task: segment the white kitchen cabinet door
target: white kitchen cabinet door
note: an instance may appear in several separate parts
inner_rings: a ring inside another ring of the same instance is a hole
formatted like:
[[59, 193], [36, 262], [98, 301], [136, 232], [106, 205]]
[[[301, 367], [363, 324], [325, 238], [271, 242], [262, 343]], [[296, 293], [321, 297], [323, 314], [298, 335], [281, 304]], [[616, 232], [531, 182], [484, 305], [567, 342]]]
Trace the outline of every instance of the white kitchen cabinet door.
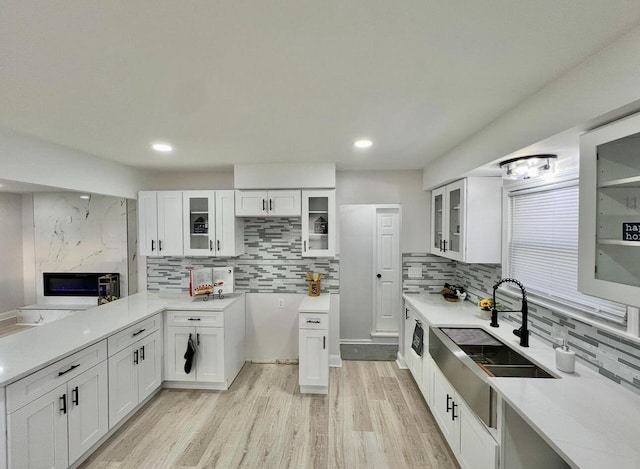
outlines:
[[433, 392], [433, 404], [431, 408], [433, 414], [439, 425], [440, 429], [455, 453], [457, 451], [456, 439], [457, 435], [457, 423], [453, 417], [455, 391], [440, 370], [436, 364], [432, 368]]
[[182, 191], [162, 191], [157, 193], [158, 221], [158, 246], [157, 255], [162, 256], [183, 256], [183, 247], [182, 218], [183, 212]]
[[461, 398], [457, 397], [455, 402], [457, 406], [456, 410], [459, 420], [459, 436], [458, 443], [459, 447], [458, 460], [462, 469], [496, 469], [498, 457], [499, 446], [479, 421]]
[[307, 191], [302, 191], [302, 257], [335, 257], [335, 251], [336, 216], [335, 203], [335, 190], [329, 190]]
[[107, 362], [104, 361], [69, 381], [67, 385], [68, 395], [68, 441], [69, 463], [71, 464], [87, 451], [107, 433], [109, 427], [108, 416], [108, 401]]
[[445, 186], [432, 190], [431, 197], [432, 198], [431, 205], [431, 253], [439, 255], [443, 255], [443, 245], [445, 229]]
[[187, 349], [188, 341], [190, 334], [195, 344], [195, 327], [169, 326], [167, 330], [166, 363], [166, 379], [170, 381], [196, 381], [196, 357], [194, 356], [191, 371], [187, 374], [184, 369], [185, 361], [184, 355]]
[[66, 390], [68, 385], [64, 384], [26, 405], [8, 416], [9, 469], [37, 469], [46, 468], [63, 469], [68, 467], [67, 424], [67, 415], [70, 400]]
[[154, 191], [141, 191], [138, 195], [138, 204], [137, 208], [138, 214], [138, 243], [140, 247], [140, 255], [145, 256], [157, 256], [158, 223], [157, 218], [157, 193]]
[[460, 180], [446, 186], [445, 195], [445, 210], [448, 212], [445, 214], [444, 237], [444, 249], [447, 257], [454, 260], [461, 261], [463, 260], [465, 242], [466, 228], [465, 223], [466, 191], [465, 180]]
[[301, 192], [298, 190], [276, 190], [268, 192], [267, 197], [268, 212], [270, 216], [297, 217], [301, 215]]
[[244, 219], [236, 217], [235, 208], [235, 191], [230, 190], [226, 191], [216, 191], [215, 196], [215, 213], [216, 237], [214, 246], [215, 256], [226, 257], [233, 257], [242, 255], [245, 251], [244, 244]]
[[267, 216], [268, 212], [268, 196], [267, 191], [237, 190], [235, 193], [235, 216], [255, 216], [259, 217], [263, 216]]
[[[432, 359], [428, 352], [428, 345], [425, 341], [424, 350], [422, 358], [422, 365], [421, 380], [420, 388], [425, 399], [429, 406], [432, 406], [432, 387], [433, 381], [431, 367], [432, 369]], [[428, 336], [428, 328], [425, 332], [425, 337]]]
[[215, 215], [215, 191], [182, 191], [183, 213], [183, 249], [184, 255], [195, 256], [211, 256], [215, 255], [215, 242], [216, 238]]
[[137, 342], [133, 346], [138, 350], [138, 362], [137, 366], [138, 380], [138, 401], [141, 402], [160, 386], [162, 381], [162, 344], [160, 331], [157, 331], [152, 334]]
[[137, 366], [134, 362], [134, 356], [133, 351], [135, 344], [108, 358], [109, 378], [109, 428], [111, 428], [127, 415], [138, 403], [138, 373]]
[[328, 350], [327, 330], [299, 329], [299, 384], [302, 386], [328, 386], [329, 377]]
[[197, 327], [195, 333], [196, 350], [195, 373], [196, 380], [199, 382], [224, 382], [224, 328], [213, 328]]

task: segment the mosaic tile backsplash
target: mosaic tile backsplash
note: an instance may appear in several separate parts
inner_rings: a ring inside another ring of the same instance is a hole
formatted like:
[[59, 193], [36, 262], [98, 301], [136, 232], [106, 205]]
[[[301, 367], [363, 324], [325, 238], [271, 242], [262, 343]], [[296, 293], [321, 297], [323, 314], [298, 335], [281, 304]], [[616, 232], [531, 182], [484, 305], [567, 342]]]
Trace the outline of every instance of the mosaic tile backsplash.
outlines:
[[[551, 345], [556, 337], [567, 337], [570, 348], [574, 350], [582, 362], [606, 377], [640, 395], [640, 344], [612, 333], [605, 329], [567, 316], [547, 308], [529, 303], [529, 325], [531, 332]], [[491, 265], [465, 264], [458, 262], [456, 266], [455, 282], [465, 286], [469, 295], [469, 299], [474, 302], [483, 297], [491, 297], [493, 284], [501, 278], [501, 265]], [[520, 327], [522, 317], [517, 313], [508, 313], [498, 318], [500, 322], [507, 322], [513, 327]], [[509, 306], [509, 309], [520, 309], [521, 300], [499, 295], [498, 302]]]
[[[454, 281], [456, 272], [456, 262], [447, 259], [443, 257], [427, 253], [403, 253], [402, 264], [403, 294], [413, 294], [436, 293], [442, 289], [445, 283], [451, 283]], [[417, 268], [421, 269], [422, 273], [421, 278], [409, 278], [409, 268]]]
[[196, 268], [233, 266], [234, 270], [236, 291], [255, 293], [307, 293], [308, 288], [304, 273], [311, 271], [322, 273], [321, 292], [339, 293], [339, 260], [331, 258], [302, 258], [301, 253], [301, 218], [245, 218], [245, 254], [239, 257], [225, 259], [202, 257], [175, 257], [147, 258], [147, 288], [152, 291], [167, 290], [179, 290], [188, 291], [189, 270]]

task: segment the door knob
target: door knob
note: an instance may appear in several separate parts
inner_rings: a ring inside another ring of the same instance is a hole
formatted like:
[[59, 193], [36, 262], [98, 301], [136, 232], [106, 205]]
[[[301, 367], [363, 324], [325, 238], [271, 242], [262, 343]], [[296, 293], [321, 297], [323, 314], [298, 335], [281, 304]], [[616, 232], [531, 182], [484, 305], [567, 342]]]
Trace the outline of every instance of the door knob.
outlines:
[[381, 278], [381, 274], [379, 272], [377, 275], [377, 278]]

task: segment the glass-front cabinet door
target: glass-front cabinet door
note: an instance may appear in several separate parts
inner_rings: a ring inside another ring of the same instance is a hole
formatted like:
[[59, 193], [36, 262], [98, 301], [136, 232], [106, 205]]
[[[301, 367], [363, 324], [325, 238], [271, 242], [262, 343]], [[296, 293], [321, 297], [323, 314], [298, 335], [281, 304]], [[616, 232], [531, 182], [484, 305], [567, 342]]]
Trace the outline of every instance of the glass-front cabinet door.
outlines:
[[431, 252], [437, 254], [441, 254], [443, 250], [444, 233], [443, 235], [445, 215], [444, 210], [445, 187], [432, 190], [432, 235], [431, 237], [432, 241]]
[[640, 114], [611, 124], [584, 135], [581, 140], [580, 181], [580, 240], [579, 289], [586, 293], [631, 305], [640, 306]]
[[463, 241], [464, 229], [463, 223], [464, 219], [464, 180], [460, 180], [446, 186], [446, 203], [447, 217], [444, 245], [445, 254], [452, 259], [458, 260], [462, 260]]
[[184, 224], [183, 228], [184, 238], [184, 255], [205, 256], [211, 256], [215, 255], [215, 191], [185, 191], [183, 194], [183, 220]]
[[302, 191], [302, 257], [335, 257], [335, 190], [318, 190], [316, 191]]

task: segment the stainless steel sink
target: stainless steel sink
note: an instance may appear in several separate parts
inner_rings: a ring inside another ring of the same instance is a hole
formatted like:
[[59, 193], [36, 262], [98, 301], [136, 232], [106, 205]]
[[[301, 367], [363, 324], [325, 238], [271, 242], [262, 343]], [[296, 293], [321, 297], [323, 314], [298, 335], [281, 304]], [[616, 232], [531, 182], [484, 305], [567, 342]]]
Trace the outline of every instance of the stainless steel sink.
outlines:
[[430, 354], [443, 373], [467, 403], [487, 425], [494, 426], [496, 418], [496, 397], [488, 378], [495, 377], [534, 378], [556, 378], [482, 328], [443, 327], [429, 329], [429, 350]]

